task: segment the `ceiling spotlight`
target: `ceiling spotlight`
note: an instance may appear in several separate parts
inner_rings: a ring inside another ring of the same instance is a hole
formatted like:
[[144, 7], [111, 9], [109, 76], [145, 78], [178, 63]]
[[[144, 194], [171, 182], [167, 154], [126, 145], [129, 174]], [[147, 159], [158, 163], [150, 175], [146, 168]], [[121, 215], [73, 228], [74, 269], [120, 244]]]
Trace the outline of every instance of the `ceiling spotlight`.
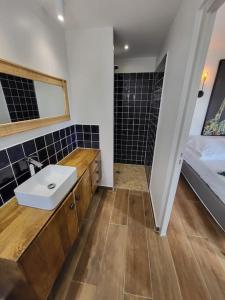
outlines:
[[58, 16], [58, 20], [61, 22], [64, 22], [64, 18], [63, 15], [59, 14]]
[[129, 49], [129, 45], [127, 43], [124, 47], [125, 50], [128, 50]]
[[56, 9], [57, 17], [60, 22], [64, 22], [64, 0], [57, 0], [56, 3]]

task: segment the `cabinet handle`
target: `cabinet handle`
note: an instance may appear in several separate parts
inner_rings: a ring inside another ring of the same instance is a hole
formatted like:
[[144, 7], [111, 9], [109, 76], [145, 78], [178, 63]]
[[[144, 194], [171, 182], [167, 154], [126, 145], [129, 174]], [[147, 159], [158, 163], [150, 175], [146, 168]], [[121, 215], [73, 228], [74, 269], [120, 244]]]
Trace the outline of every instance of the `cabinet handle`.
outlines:
[[75, 195], [75, 200], [78, 201], [80, 200], [80, 197], [77, 195]]
[[71, 203], [70, 205], [70, 209], [74, 209], [75, 205], [75, 203]]

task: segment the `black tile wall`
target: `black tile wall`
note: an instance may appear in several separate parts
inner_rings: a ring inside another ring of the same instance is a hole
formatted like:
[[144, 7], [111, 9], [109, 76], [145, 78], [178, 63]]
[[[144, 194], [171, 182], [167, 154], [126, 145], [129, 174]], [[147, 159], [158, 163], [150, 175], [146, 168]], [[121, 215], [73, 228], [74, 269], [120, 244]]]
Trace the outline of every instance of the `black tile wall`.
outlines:
[[27, 180], [30, 176], [29, 168], [25, 160], [25, 157], [31, 155], [45, 166], [49, 164], [55, 164], [71, 152], [78, 147], [92, 148], [99, 149], [99, 125], [73, 125], [46, 135], [39, 137], [0, 151], [0, 206], [2, 205], [14, 196], [14, 189], [20, 184]]
[[157, 129], [158, 119], [160, 107], [162, 91], [164, 75], [166, 62], [166, 56], [159, 65], [155, 73], [154, 77], [152, 93], [150, 104], [149, 113], [148, 128], [147, 133], [146, 146], [145, 167], [148, 184], [150, 181], [150, 176], [153, 159], [155, 144], [156, 135]]
[[8, 109], [10, 116], [12, 122], [34, 119], [39, 118], [39, 112], [38, 107], [35, 90], [33, 80], [27, 79], [21, 77], [0, 73], [0, 80]]
[[120, 163], [137, 164], [145, 164], [146, 148], [146, 143], [151, 103], [154, 80], [155, 73], [117, 73], [114, 78], [114, 162]]

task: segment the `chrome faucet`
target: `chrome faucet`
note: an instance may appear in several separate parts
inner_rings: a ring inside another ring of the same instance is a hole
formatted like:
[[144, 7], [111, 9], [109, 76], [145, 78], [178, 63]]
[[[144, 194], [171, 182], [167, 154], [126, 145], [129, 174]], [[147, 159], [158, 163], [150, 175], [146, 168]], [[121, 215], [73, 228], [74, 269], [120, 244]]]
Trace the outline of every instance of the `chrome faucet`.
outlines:
[[43, 164], [33, 158], [37, 158], [37, 159], [39, 158], [35, 155], [33, 156], [29, 156], [25, 158], [28, 164], [31, 176], [33, 176], [35, 173], [35, 166], [40, 169], [42, 168]]

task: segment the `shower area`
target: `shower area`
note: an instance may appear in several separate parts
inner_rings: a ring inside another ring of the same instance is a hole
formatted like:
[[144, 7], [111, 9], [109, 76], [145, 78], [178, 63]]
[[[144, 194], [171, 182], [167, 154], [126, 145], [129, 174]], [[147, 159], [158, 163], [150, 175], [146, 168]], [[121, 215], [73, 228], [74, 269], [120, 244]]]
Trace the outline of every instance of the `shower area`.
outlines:
[[155, 72], [133, 73], [115, 73], [114, 76], [114, 177], [115, 187], [147, 191], [150, 178], [157, 127], [160, 105], [162, 90], [166, 58], [165, 57]]

